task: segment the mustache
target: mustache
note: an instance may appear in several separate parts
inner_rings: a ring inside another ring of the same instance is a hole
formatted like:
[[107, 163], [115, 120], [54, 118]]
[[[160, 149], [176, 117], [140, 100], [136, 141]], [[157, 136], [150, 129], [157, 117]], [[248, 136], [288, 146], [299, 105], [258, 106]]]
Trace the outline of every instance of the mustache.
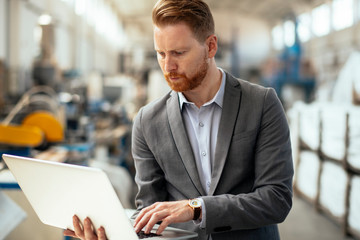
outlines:
[[168, 72], [170, 73], [166, 73], [165, 76], [165, 77], [170, 78], [182, 78], [187, 77], [183, 74], [182, 74], [174, 72]]

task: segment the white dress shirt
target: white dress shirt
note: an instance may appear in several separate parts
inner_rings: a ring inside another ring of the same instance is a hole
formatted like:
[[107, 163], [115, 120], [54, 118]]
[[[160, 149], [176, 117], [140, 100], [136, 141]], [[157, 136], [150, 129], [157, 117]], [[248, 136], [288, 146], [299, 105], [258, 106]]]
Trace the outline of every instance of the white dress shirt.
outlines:
[[[215, 159], [215, 151], [218, 132], [222, 110], [225, 87], [225, 74], [223, 70], [219, 68], [222, 74], [220, 87], [213, 99], [205, 103], [199, 108], [193, 103], [188, 101], [182, 93], [178, 92], [180, 107], [191, 146], [195, 157], [196, 165], [200, 178], [201, 183], [207, 194], [209, 191], [211, 182], [212, 166]], [[202, 218], [201, 227], [205, 228], [206, 209], [202, 200]]]

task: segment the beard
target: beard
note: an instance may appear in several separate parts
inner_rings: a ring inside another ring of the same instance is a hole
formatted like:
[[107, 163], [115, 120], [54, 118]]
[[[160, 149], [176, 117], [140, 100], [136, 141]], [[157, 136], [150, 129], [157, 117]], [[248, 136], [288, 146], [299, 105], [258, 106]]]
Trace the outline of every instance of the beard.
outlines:
[[[172, 72], [164, 74], [166, 80], [171, 89], [177, 92], [183, 92], [188, 91], [194, 89], [200, 85], [204, 79], [207, 73], [209, 66], [207, 62], [207, 58], [204, 58], [204, 60], [201, 65], [200, 65], [196, 71], [195, 75], [191, 77], [187, 77], [186, 74], [181, 74], [176, 72]], [[171, 78], [178, 78], [178, 80], [174, 81], [171, 80]]]

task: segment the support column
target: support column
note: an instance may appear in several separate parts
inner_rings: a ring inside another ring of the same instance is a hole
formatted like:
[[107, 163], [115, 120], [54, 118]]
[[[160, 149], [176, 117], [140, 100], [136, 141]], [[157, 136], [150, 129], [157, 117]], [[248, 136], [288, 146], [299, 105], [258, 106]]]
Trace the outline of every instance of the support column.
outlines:
[[20, 48], [19, 50], [20, 42], [19, 32], [20, 26], [20, 10], [22, 1], [18, 0], [8, 0], [8, 30], [7, 34], [8, 38], [7, 40], [8, 46], [8, 50], [7, 57], [9, 70], [8, 85], [8, 91], [9, 95], [16, 95], [17, 93], [19, 75], [20, 67], [20, 58], [19, 60]]

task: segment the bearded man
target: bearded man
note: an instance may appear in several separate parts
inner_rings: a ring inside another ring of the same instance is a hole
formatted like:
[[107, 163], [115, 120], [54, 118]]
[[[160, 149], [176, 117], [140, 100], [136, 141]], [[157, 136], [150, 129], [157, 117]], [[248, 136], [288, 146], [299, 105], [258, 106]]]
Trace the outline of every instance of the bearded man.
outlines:
[[[156, 233], [160, 234], [168, 225], [197, 232], [199, 239], [242, 239], [267, 240], [280, 239], [277, 224], [284, 221], [292, 206], [292, 187], [293, 167], [288, 124], [282, 106], [273, 89], [263, 87], [235, 78], [216, 65], [215, 57], [218, 47], [212, 14], [207, 4], [201, 0], [159, 0], [153, 9], [154, 39], [158, 62], [172, 91], [160, 99], [145, 106], [138, 112], [133, 128], [132, 151], [136, 169], [135, 179], [139, 189], [136, 199], [137, 211], [134, 226], [136, 233], [145, 228], [145, 233], [149, 233], [156, 223], [161, 223]], [[104, 229], [99, 229], [99, 239], [105, 239]], [[84, 231], [92, 231], [86, 219]], [[79, 229], [79, 235], [85, 235]]]

